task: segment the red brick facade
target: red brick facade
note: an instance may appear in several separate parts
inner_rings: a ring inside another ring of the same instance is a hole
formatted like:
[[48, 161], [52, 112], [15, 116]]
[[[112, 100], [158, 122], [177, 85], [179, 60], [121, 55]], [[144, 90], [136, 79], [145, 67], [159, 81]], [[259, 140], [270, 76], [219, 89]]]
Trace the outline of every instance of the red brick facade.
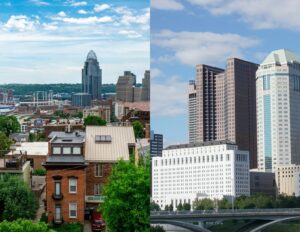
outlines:
[[[61, 169], [62, 170], [56, 169], [48, 169], [46, 179], [46, 192], [48, 219], [48, 223], [52, 224], [54, 219], [55, 213], [55, 205], [61, 205], [61, 209], [63, 222], [77, 222], [84, 223], [85, 198], [85, 181], [86, 177], [84, 168], [79, 169], [71, 169], [67, 170]], [[55, 179], [54, 181], [55, 176], [61, 176], [61, 191], [63, 198], [59, 200], [53, 199], [53, 194], [55, 190]], [[77, 177], [77, 193], [69, 193], [69, 181], [70, 177]], [[77, 203], [77, 218], [69, 218], [69, 203]]]

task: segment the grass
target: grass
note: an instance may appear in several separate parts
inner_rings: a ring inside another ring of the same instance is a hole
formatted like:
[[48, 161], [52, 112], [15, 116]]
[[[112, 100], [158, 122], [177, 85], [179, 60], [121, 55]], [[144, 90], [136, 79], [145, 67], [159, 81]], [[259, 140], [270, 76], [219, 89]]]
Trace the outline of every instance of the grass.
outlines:
[[209, 228], [212, 232], [232, 232], [236, 230], [241, 227], [241, 226], [245, 224], [245, 222], [241, 220], [237, 221], [238, 220], [228, 220], [223, 222], [223, 224], [215, 225], [214, 225]]
[[279, 223], [275, 225], [274, 225], [269, 228], [263, 231], [266, 232], [295, 232], [300, 231], [300, 221], [292, 221], [294, 222], [284, 223]]

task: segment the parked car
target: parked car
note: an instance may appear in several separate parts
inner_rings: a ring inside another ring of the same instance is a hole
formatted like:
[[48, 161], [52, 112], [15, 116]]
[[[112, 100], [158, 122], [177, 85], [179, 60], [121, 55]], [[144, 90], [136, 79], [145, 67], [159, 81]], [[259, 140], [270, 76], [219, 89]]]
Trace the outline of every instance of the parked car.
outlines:
[[96, 231], [105, 231], [106, 226], [101, 214], [98, 212], [96, 212], [94, 211], [91, 216], [91, 224], [92, 230], [93, 232]]

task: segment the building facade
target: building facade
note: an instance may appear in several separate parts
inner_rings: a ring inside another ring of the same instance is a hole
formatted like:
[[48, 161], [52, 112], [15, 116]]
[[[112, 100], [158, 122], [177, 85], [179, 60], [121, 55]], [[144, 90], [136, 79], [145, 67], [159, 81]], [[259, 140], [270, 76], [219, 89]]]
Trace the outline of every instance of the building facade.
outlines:
[[146, 70], [144, 74], [144, 77], [142, 81], [142, 86], [141, 101], [150, 101], [150, 70]]
[[197, 106], [196, 99], [196, 87], [195, 82], [194, 80], [190, 80], [188, 88], [188, 117], [189, 135], [189, 143], [194, 143], [198, 140], [196, 140], [197, 136], [197, 111], [196, 104]]
[[249, 167], [249, 152], [238, 150], [237, 145], [224, 142], [207, 142], [200, 144], [187, 144], [170, 146], [163, 151], [162, 157], [152, 157], [152, 199], [163, 208], [167, 205], [173, 204], [174, 209], [181, 203], [188, 203], [192, 204], [195, 199], [202, 198], [220, 199], [224, 197], [230, 199], [243, 195], [250, 196]]
[[91, 97], [92, 100], [97, 99], [101, 99], [101, 95], [102, 77], [102, 70], [99, 65], [96, 54], [92, 49], [88, 54], [85, 62], [84, 67], [82, 70], [82, 92], [84, 93], [88, 93], [92, 96]]
[[275, 172], [277, 167], [283, 165], [300, 164], [300, 125], [298, 121], [300, 117], [300, 111], [299, 107], [300, 101], [300, 57], [291, 51], [282, 49], [271, 52], [265, 59], [259, 67], [256, 74], [257, 108], [257, 133], [258, 155], [258, 169], [264, 171]]
[[284, 165], [282, 166], [278, 166], [276, 172], [275, 172], [277, 188], [277, 194], [280, 195], [280, 194], [290, 196], [300, 196], [300, 165]]
[[260, 172], [256, 169], [252, 169], [251, 171], [250, 169], [250, 194], [253, 195], [258, 193], [262, 193], [275, 197], [277, 191], [275, 177], [275, 173], [267, 172]]
[[91, 105], [91, 103], [92, 95], [88, 93], [77, 93], [72, 95], [72, 104], [73, 106], [82, 107], [86, 107]]
[[163, 144], [163, 135], [161, 134], [157, 134], [153, 132], [155, 131], [151, 131], [150, 134], [150, 153], [151, 157], [158, 156], [162, 156]]
[[134, 102], [134, 88], [133, 88], [136, 84], [136, 75], [129, 71], [125, 71], [123, 76], [119, 76], [116, 87], [116, 100], [119, 101], [130, 102]]

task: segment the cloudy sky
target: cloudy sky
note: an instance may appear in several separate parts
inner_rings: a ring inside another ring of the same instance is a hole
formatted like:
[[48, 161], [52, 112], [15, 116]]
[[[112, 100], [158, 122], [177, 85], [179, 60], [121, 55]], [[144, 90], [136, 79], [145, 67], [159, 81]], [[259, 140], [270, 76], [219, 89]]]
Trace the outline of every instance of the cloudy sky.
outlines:
[[300, 0], [290, 0], [283, 3], [279, 0], [151, 0], [151, 67], [152, 73], [151, 94], [151, 125], [155, 132], [164, 134], [165, 145], [188, 142], [187, 91], [188, 80], [195, 79], [195, 65], [203, 63], [224, 68], [226, 58], [233, 56], [254, 62], [260, 63], [269, 52], [276, 49], [285, 48], [300, 54], [300, 15], [298, 11], [300, 7]]
[[145, 70], [149, 69], [150, 61], [149, 23], [150, 17], [149, 0], [117, 0], [113, 1], [91, 0], [82, 1], [78, 0], [0, 0], [0, 83], [77, 83], [81, 81], [81, 71], [88, 52], [92, 49], [96, 52], [103, 74], [103, 83], [114, 83], [124, 70], [130, 70], [137, 75], [140, 82]]

